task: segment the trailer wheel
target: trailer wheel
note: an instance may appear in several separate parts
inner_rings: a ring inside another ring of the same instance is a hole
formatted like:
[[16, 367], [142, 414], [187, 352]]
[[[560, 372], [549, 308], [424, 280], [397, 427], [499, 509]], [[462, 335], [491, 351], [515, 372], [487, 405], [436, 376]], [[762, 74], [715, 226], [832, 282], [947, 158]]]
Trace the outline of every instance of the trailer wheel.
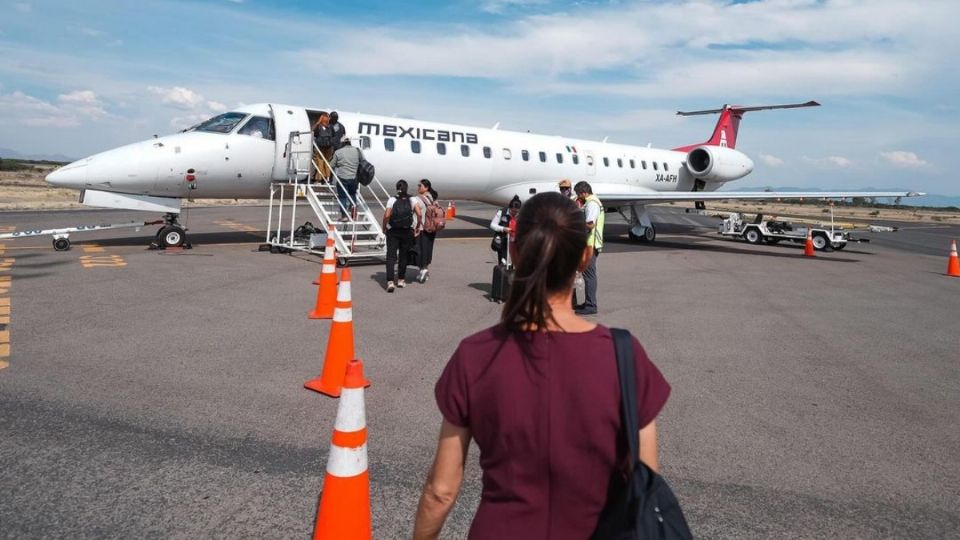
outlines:
[[181, 227], [174, 225], [169, 225], [161, 229], [159, 233], [161, 244], [164, 248], [179, 247], [183, 245], [185, 238], [185, 232]]
[[759, 244], [763, 242], [764, 238], [761, 232], [756, 228], [751, 227], [744, 232], [743, 236], [746, 241], [751, 244]]
[[825, 250], [828, 246], [828, 242], [826, 238], [822, 235], [814, 235], [812, 238], [813, 245], [815, 249], [821, 251]]
[[778, 244], [781, 240], [780, 238], [772, 237], [767, 237], [763, 239], [765, 240], [764, 241], [769, 244]]
[[52, 243], [55, 251], [66, 251], [70, 249], [71, 245], [69, 239], [65, 238], [55, 238]]
[[846, 247], [846, 243], [836, 243], [831, 247], [836, 250], [841, 250], [845, 248]]

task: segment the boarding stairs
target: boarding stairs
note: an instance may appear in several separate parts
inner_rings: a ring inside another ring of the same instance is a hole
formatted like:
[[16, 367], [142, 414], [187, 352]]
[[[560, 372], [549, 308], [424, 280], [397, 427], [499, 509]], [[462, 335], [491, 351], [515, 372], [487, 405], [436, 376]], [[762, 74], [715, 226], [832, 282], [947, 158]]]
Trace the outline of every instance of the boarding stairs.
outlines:
[[[337, 187], [343, 185], [315, 144], [311, 144], [308, 150], [290, 150], [300, 147], [298, 137], [312, 138], [312, 132], [291, 132], [287, 148], [287, 181], [272, 182], [267, 232], [267, 244], [278, 251], [296, 251], [322, 253], [325, 243], [326, 232], [331, 230], [336, 246], [338, 262], [342, 265], [355, 261], [384, 261], [386, 256], [386, 238], [379, 219], [385, 209], [385, 202], [389, 195], [376, 176], [368, 186], [359, 186], [354, 200], [348, 195], [355, 208], [344, 221], [340, 220], [341, 210], [345, 210], [337, 196]], [[299, 220], [312, 222], [318, 234], [309, 238], [296, 237], [295, 233]], [[311, 181], [312, 172], [320, 173], [314, 155], [324, 162], [330, 173], [329, 183]], [[306, 202], [310, 210], [305, 214], [301, 210], [301, 202]]]

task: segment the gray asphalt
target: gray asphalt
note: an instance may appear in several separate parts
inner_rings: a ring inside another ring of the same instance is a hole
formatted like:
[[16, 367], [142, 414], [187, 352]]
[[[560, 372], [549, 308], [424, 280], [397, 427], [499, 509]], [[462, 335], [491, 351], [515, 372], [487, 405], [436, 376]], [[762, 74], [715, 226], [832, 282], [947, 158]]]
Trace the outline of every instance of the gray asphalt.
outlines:
[[[319, 259], [256, 252], [261, 235], [236, 229], [263, 229], [265, 207], [193, 209], [188, 218], [196, 248], [179, 253], [144, 250], [153, 231], [77, 234], [73, 251], [54, 253], [47, 239], [1, 240], [12, 266], [9, 366], [0, 373], [0, 538], [240, 537], [245, 538], [305, 538], [311, 533], [337, 402], [301, 388], [320, 372], [329, 322], [309, 320]], [[704, 538], [960, 538], [960, 375], [958, 371], [960, 280], [946, 277], [946, 248], [939, 243], [956, 229], [904, 230], [876, 241], [806, 260], [800, 246], [755, 246], [715, 237], [715, 219], [658, 208], [658, 246], [631, 244], [622, 221], [610, 219], [607, 250], [600, 259], [600, 322], [633, 330], [674, 388], [660, 419], [663, 472], [679, 496], [695, 533]], [[368, 368], [367, 410], [375, 538], [409, 537], [420, 485], [431, 462], [440, 420], [432, 398], [433, 385], [459, 339], [496, 322], [499, 308], [486, 299], [493, 260], [485, 225], [493, 215], [489, 207], [465, 204], [439, 242], [430, 281], [387, 295], [381, 265], [354, 268], [353, 294], [357, 352]], [[0, 226], [31, 228], [144, 218], [135, 212], [0, 213]], [[464, 537], [481, 490], [474, 447], [463, 491], [443, 537]], [[82, 256], [120, 259], [126, 266], [84, 268]]]

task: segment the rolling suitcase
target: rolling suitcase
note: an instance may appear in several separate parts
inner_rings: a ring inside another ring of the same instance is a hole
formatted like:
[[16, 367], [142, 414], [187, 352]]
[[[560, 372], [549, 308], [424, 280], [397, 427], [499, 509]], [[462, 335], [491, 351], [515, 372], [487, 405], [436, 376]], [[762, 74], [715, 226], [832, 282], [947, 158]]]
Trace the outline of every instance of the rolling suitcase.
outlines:
[[490, 296], [491, 300], [500, 303], [504, 302], [508, 295], [513, 276], [514, 271], [512, 267], [507, 267], [498, 263], [493, 270], [492, 284]]

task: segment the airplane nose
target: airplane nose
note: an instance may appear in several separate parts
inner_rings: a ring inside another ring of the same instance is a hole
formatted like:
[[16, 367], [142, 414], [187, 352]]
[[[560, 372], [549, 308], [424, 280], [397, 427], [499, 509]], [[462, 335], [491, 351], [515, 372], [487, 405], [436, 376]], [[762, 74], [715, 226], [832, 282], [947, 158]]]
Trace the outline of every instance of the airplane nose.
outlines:
[[47, 183], [58, 186], [77, 189], [85, 187], [87, 180], [87, 163], [75, 162], [58, 169], [47, 175], [45, 179]]

